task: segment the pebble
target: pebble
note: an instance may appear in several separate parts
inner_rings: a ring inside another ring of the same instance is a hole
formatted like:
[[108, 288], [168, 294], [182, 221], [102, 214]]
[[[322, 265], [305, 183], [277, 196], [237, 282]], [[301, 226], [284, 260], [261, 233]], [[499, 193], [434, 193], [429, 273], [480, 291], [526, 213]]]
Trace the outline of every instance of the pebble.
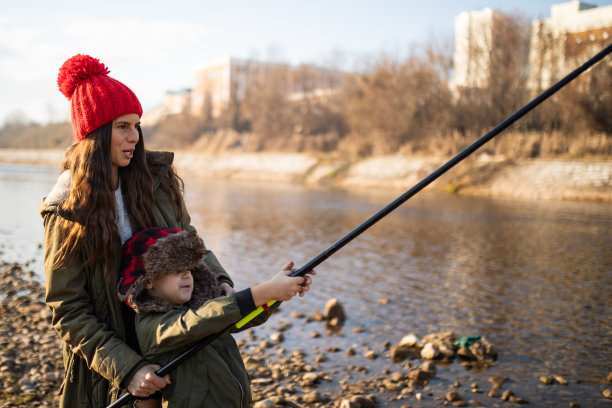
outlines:
[[445, 396], [446, 400], [450, 402], [452, 402], [462, 400], [462, 398], [460, 394], [458, 392], [454, 391], [449, 391]]
[[540, 382], [546, 385], [549, 385], [554, 384], [554, 378], [551, 376], [540, 376], [539, 381], [540, 379]]
[[282, 332], [278, 332], [270, 335], [270, 340], [274, 343], [278, 344], [284, 341], [285, 337], [283, 333]]
[[418, 338], [415, 333], [411, 333], [401, 338], [399, 345], [401, 347], [420, 347], [420, 342]]

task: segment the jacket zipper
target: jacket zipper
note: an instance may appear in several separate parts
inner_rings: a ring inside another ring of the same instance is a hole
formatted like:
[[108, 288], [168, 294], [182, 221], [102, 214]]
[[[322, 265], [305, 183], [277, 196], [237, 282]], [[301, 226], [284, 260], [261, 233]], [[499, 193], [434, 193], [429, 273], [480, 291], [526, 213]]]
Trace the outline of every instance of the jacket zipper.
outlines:
[[242, 408], [246, 407], [244, 405], [244, 391], [239, 381], [233, 374], [230, 369], [231, 377], [234, 379], [240, 390], [241, 394], [240, 403], [240, 407]]

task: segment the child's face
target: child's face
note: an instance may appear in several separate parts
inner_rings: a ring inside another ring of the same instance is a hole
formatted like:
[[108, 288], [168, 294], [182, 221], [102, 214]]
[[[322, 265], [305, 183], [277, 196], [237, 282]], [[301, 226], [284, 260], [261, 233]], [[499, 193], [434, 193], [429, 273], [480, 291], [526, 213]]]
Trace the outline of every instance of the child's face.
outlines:
[[167, 301], [174, 306], [179, 306], [184, 304], [190, 300], [193, 290], [193, 278], [191, 273], [188, 269], [183, 271], [173, 272], [162, 275], [145, 284], [145, 289], [147, 289], [151, 295], [159, 297]]

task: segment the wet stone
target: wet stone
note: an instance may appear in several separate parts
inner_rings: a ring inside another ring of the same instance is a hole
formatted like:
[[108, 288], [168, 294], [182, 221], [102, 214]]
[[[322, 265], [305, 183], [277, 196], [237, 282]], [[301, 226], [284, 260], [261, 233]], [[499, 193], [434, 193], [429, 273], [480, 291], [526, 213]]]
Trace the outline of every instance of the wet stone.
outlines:
[[540, 382], [546, 385], [550, 385], [554, 384], [554, 378], [551, 376], [540, 376], [539, 381], [540, 379]]
[[450, 402], [461, 400], [462, 400], [462, 398], [460, 394], [458, 392], [454, 391], [449, 391], [445, 396], [446, 400]]
[[338, 324], [342, 324], [346, 319], [346, 315], [343, 306], [339, 300], [335, 298], [327, 300], [325, 307], [324, 315], [327, 320], [330, 321], [337, 318]]

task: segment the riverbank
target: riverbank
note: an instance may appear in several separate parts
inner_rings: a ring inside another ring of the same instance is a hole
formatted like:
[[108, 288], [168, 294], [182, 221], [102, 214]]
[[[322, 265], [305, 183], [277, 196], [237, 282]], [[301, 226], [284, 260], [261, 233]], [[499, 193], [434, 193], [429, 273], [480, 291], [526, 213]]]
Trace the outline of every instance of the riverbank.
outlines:
[[[380, 344], [360, 344], [341, 349], [327, 340], [347, 316], [339, 303], [329, 301], [323, 312], [314, 311], [310, 316], [295, 312], [288, 315], [293, 323], [283, 323], [268, 337], [258, 337], [255, 330], [248, 330], [238, 341], [251, 381], [256, 408], [293, 407], [326, 407], [345, 408], [433, 406], [447, 405], [458, 406], [498, 407], [505, 401], [514, 406], [530, 402], [521, 393], [521, 382], [538, 383], [543, 387], [539, 394], [566, 395], [579, 385], [555, 374], [519, 381], [485, 373], [487, 367], [496, 364], [496, 355], [505, 351], [496, 349], [483, 338], [457, 338], [452, 332], [434, 333], [421, 337], [409, 333], [396, 345], [381, 337]], [[24, 265], [2, 264], [0, 269], [0, 341], [2, 348], [0, 359], [0, 407], [53, 407], [58, 405], [58, 392], [62, 379], [61, 340], [50, 325], [50, 313], [43, 301], [44, 288]], [[305, 326], [311, 327], [314, 347], [290, 349], [284, 347], [284, 339]], [[606, 387], [598, 399], [603, 403], [612, 397], [610, 387]], [[358, 339], [361, 330], [353, 330], [352, 336]], [[580, 401], [574, 401], [569, 407], [580, 407]], [[612, 374], [602, 382], [612, 383]]]
[[[180, 174], [215, 179], [262, 181], [332, 186], [340, 188], [376, 188], [405, 190], [413, 186], [446, 162], [447, 157], [426, 157], [384, 156], [358, 160], [327, 156], [316, 156], [308, 154], [274, 153], [211, 154], [189, 151], [176, 151], [175, 164]], [[463, 195], [510, 198], [612, 202], [612, 159], [575, 160], [553, 159], [539, 159], [512, 161], [500, 157], [476, 154], [456, 166], [430, 185], [428, 189]], [[63, 157], [63, 150], [0, 149], [0, 163], [58, 167]]]

